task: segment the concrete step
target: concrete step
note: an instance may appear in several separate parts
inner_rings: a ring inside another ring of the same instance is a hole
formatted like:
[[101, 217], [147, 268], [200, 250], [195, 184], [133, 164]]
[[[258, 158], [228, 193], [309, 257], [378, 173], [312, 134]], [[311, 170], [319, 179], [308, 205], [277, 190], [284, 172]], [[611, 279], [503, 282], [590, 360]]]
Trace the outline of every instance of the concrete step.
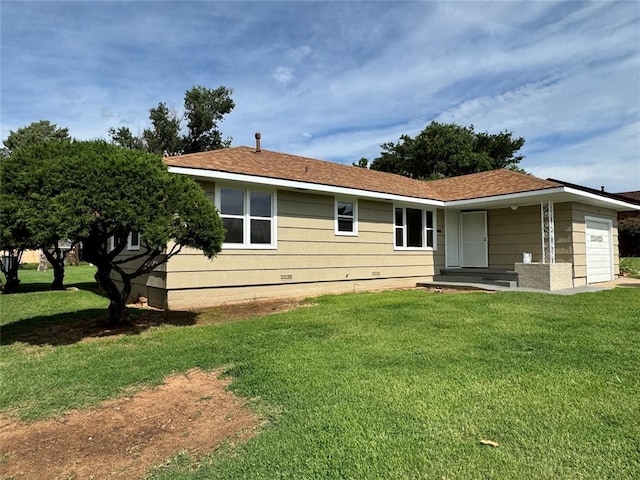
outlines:
[[484, 269], [464, 268], [448, 269], [440, 269], [440, 277], [452, 277], [459, 278], [463, 277], [468, 280], [470, 279], [497, 280], [505, 280], [518, 282], [518, 274], [514, 271], [495, 269]]
[[435, 275], [433, 278], [433, 282], [453, 283], [480, 284], [500, 286], [510, 288], [518, 287], [517, 280], [498, 278], [490, 278], [479, 276], [457, 275], [447, 274], [449, 275]]

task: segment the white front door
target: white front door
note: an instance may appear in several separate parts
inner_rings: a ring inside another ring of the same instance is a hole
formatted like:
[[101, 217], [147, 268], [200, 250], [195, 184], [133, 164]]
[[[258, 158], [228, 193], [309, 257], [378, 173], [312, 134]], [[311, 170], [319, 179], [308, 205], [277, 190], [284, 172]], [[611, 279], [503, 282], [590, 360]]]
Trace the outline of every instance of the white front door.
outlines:
[[461, 212], [461, 247], [462, 267], [488, 267], [488, 261], [487, 222], [486, 211], [479, 212]]
[[585, 218], [585, 224], [586, 246], [587, 284], [593, 283], [609, 281], [613, 279], [613, 263], [611, 231], [612, 229], [612, 222], [606, 219], [592, 218]]

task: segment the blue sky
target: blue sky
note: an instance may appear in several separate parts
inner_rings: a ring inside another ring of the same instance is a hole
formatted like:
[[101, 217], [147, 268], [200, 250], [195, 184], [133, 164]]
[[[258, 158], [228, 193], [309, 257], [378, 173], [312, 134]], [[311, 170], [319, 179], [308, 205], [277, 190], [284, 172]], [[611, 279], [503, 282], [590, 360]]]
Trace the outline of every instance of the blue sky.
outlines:
[[1, 135], [44, 118], [69, 129], [72, 136], [81, 139], [107, 138], [108, 127], [126, 125], [136, 133], [148, 126], [148, 110], [162, 101], [181, 112], [184, 92], [195, 85], [232, 87], [236, 107], [220, 125], [223, 136], [233, 138], [232, 146], [253, 145], [255, 132], [262, 132], [262, 148], [346, 163], [379, 155], [381, 143], [397, 140], [401, 134], [415, 135], [433, 120], [475, 126], [476, 131], [495, 133], [506, 130], [526, 139], [522, 167], [541, 178], [551, 177], [610, 191], [640, 190], [640, 2], [505, 1], [501, 2], [404, 2], [142, 1], [1, 1]]

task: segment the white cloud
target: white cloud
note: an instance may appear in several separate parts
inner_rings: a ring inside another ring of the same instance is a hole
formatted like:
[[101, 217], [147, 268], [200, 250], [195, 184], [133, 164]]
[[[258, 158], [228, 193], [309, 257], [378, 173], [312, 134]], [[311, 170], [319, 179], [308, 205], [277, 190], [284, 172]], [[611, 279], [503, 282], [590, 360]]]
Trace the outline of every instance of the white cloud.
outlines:
[[279, 66], [274, 70], [273, 74], [273, 78], [278, 82], [283, 84], [287, 84], [291, 82], [294, 78], [293, 73], [293, 69], [288, 67]]
[[602, 185], [611, 192], [640, 190], [640, 121], [635, 121], [612, 131], [599, 135], [595, 135], [580, 142], [548, 150], [537, 155], [535, 159], [525, 159], [521, 165], [535, 175], [544, 178], [554, 178], [599, 189]]
[[[181, 110], [184, 91], [195, 84], [232, 87], [236, 108], [221, 124], [222, 135], [234, 137], [234, 145], [252, 145], [254, 131], [263, 133], [262, 147], [350, 163], [364, 156], [377, 157], [380, 143], [397, 140], [401, 134], [415, 135], [434, 119], [474, 125], [477, 130], [495, 132], [506, 129], [526, 138], [525, 150], [527, 167], [564, 172], [589, 180], [588, 170], [604, 160], [598, 148], [602, 143], [616, 141], [609, 171], [629, 169], [638, 158], [637, 145], [628, 140], [640, 131], [635, 122], [640, 116], [640, 8], [632, 2], [306, 2], [229, 3], [223, 10], [217, 2], [159, 2], [152, 11], [140, 2], [45, 3], [9, 2], [2, 10], [2, 135], [39, 119], [50, 119], [79, 138], [106, 137], [107, 128], [124, 124], [138, 132], [148, 124], [148, 110], [162, 100]], [[624, 138], [610, 135], [628, 131]]]

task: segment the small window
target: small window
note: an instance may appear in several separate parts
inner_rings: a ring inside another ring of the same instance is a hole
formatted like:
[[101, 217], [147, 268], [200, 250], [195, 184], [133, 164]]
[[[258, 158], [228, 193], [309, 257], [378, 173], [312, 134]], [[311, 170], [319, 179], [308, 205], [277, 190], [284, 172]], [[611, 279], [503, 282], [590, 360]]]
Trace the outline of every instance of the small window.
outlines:
[[218, 197], [219, 210], [226, 232], [224, 248], [260, 247], [267, 248], [275, 246], [275, 227], [274, 202], [275, 194], [267, 192], [250, 191], [241, 189], [223, 188], [219, 190]]
[[352, 200], [336, 199], [335, 216], [335, 235], [357, 235], [357, 202]]
[[128, 239], [128, 250], [139, 250], [140, 248], [140, 237], [139, 232], [134, 230], [129, 234]]
[[[115, 250], [118, 245], [120, 242], [116, 236], [115, 235], [108, 238], [108, 246], [109, 252]], [[124, 237], [119, 237], [123, 240], [124, 240]]]
[[415, 208], [405, 207], [396, 207], [394, 210], [394, 244], [397, 249], [435, 249], [435, 228], [434, 215], [432, 211]]

